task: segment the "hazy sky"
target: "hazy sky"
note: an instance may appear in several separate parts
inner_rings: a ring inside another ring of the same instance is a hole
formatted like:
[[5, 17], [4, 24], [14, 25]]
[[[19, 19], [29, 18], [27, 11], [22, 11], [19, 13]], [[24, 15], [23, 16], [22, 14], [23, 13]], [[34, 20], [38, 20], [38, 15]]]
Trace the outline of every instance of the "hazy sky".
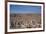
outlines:
[[29, 5], [31, 6], [27, 5], [10, 5], [10, 12], [13, 13], [40, 13], [41, 11], [41, 6], [33, 6]]

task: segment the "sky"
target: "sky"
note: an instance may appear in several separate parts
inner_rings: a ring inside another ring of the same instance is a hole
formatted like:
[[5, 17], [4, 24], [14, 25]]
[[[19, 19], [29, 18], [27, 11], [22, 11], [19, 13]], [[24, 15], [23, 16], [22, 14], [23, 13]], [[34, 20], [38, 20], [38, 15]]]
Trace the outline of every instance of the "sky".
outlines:
[[41, 6], [37, 6], [25, 5], [15, 5], [11, 4], [10, 7], [10, 13], [24, 13], [22, 14], [26, 13], [24, 14], [29, 13], [41, 13]]

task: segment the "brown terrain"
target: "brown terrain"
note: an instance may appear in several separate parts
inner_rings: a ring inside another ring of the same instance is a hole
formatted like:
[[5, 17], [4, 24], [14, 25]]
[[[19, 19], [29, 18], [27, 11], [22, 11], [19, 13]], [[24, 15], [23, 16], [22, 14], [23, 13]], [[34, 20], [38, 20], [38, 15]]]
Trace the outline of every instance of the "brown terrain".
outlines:
[[41, 26], [41, 15], [39, 14], [10, 14], [10, 27], [11, 29], [15, 29], [28, 28], [40, 28]]

